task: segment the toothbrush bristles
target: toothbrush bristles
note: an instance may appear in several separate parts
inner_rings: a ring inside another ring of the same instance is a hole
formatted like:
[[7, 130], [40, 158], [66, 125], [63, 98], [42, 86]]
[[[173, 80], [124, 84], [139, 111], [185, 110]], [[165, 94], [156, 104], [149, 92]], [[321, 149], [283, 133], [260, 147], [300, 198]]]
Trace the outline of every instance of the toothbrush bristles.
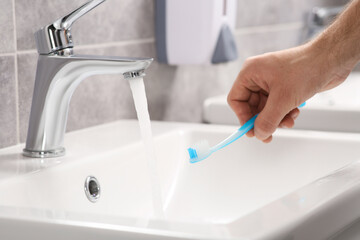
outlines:
[[191, 160], [192, 159], [196, 159], [197, 157], [196, 149], [192, 148], [188, 148], [188, 152], [190, 157], [190, 162]]
[[202, 141], [197, 143], [192, 147], [188, 148], [188, 151], [190, 159], [190, 163], [195, 163], [200, 161], [206, 158], [210, 155], [211, 155], [211, 152], [209, 144], [207, 141]]

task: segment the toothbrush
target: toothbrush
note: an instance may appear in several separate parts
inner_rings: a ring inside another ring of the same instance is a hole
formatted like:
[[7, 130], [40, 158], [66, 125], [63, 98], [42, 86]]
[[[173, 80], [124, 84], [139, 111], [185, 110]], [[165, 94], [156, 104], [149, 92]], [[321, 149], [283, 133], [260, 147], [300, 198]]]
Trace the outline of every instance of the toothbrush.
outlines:
[[[190, 163], [196, 163], [201, 161], [205, 159], [211, 155], [213, 153], [227, 146], [241, 137], [253, 128], [254, 126], [255, 119], [257, 118], [258, 114], [256, 114], [242, 126], [240, 128], [227, 138], [213, 147], [210, 147], [209, 144], [206, 140], [200, 142], [194, 145], [193, 149], [191, 147], [187, 149], [190, 157]], [[305, 106], [307, 102], [303, 102], [299, 107], [300, 108]]]

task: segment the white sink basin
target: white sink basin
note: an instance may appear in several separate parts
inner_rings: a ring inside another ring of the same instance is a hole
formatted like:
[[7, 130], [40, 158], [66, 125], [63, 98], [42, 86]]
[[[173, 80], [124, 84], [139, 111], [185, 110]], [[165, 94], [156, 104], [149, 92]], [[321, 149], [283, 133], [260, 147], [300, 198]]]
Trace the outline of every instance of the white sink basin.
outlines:
[[[354, 71], [343, 84], [333, 89], [316, 95], [308, 101], [306, 107], [301, 109], [301, 113], [296, 121], [294, 128], [299, 129], [348, 132], [360, 132], [360, 73]], [[227, 103], [225, 95], [207, 99], [204, 104], [204, 121], [209, 123], [238, 125], [239, 121]]]
[[[277, 132], [271, 144], [263, 144], [253, 139], [243, 138], [198, 164], [189, 164], [186, 148], [200, 139], [208, 139], [211, 144], [221, 140], [235, 129], [228, 126], [153, 122], [153, 128], [158, 159], [158, 171], [163, 195], [165, 218], [153, 218], [151, 186], [147, 163], [140, 140], [137, 120], [117, 122], [67, 134], [64, 142], [68, 152], [65, 157], [41, 160], [21, 157], [22, 145], [0, 150], [0, 239], [60, 239], [196, 239], [294, 239], [326, 239], [350, 224], [360, 217], [360, 167], [359, 158], [360, 134], [281, 130]], [[84, 181], [88, 175], [96, 176], [101, 186], [101, 195], [98, 202], [92, 204], [87, 198], [84, 191]]]

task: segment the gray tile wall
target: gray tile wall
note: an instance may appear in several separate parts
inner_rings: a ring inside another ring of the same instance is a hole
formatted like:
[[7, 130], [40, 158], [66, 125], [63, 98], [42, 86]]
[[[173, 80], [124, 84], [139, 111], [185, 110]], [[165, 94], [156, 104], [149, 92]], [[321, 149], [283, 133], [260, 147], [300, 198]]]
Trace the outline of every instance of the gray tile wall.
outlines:
[[17, 143], [17, 127], [16, 104], [16, 91], [14, 71], [15, 71], [14, 56], [4, 56], [0, 58], [0, 72], [1, 76], [0, 87], [0, 109], [1, 113], [0, 118], [0, 127], [1, 131], [0, 140], [0, 146], [12, 145]]
[[[238, 16], [235, 34], [240, 58], [235, 62], [210, 66], [170, 66], [154, 62], [148, 71], [145, 82], [151, 118], [155, 120], [190, 121], [201, 122], [202, 101], [207, 97], [227, 93], [243, 62], [247, 57], [265, 52], [287, 48], [298, 44], [302, 28], [302, 21], [304, 13], [316, 5], [339, 5], [347, 0], [276, 0], [272, 1], [254, 0], [238, 0]], [[34, 31], [60, 17], [86, 1], [84, 0], [62, 0], [58, 1], [46, 0], [0, 0], [0, 28], [2, 32], [0, 39], [0, 148], [16, 144], [25, 141], [35, 75], [37, 55], [33, 35]], [[108, 0], [73, 25], [73, 33], [76, 53], [133, 56], [147, 56], [156, 57], [154, 33], [154, 0]], [[70, 104], [67, 130], [70, 131], [125, 118], [135, 118], [136, 116], [128, 83], [120, 76], [95, 76], [83, 81], [75, 92]]]

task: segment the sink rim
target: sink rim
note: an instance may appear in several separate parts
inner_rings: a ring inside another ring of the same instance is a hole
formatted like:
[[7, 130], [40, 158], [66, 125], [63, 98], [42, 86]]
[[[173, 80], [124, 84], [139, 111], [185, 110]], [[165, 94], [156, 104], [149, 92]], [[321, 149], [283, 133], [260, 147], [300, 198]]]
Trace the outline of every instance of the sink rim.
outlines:
[[[329, 193], [322, 199], [329, 199], [321, 205], [315, 204], [311, 204], [307, 207], [312, 208], [311, 212], [318, 211], [318, 216], [326, 216], [328, 213], [322, 209], [326, 206], [336, 206], [336, 197], [349, 195], [360, 192], [360, 177], [354, 178], [354, 174], [360, 171], [360, 162], [354, 162], [346, 166], [333, 172], [328, 175], [318, 179], [300, 189], [297, 189], [293, 192], [241, 218], [237, 224], [244, 224], [255, 216], [262, 214], [266, 207], [286, 200], [293, 201], [291, 196], [300, 192], [312, 191], [320, 186], [328, 189]], [[174, 131], [180, 132], [198, 130], [206, 131], [210, 129], [215, 132], [232, 132], [235, 126], [210, 125], [187, 123], [177, 123], [153, 122], [154, 136], [159, 137]], [[318, 138], [328, 140], [330, 136], [334, 140], [344, 139], [342, 140], [349, 140], [360, 141], [360, 134], [356, 133], [334, 133], [303, 130], [289, 130], [279, 129], [274, 136], [282, 136], [299, 138]], [[276, 235], [280, 232], [287, 233], [293, 229], [295, 225], [300, 226], [308, 217], [309, 212], [301, 212], [292, 216], [295, 220], [282, 225], [276, 225], [266, 229], [258, 235], [252, 237], [255, 239], [261, 239], [266, 236]], [[118, 124], [125, 124], [130, 123], [137, 129], [137, 120], [121, 120], [116, 122], [103, 125], [66, 134], [66, 142], [77, 141], [76, 136], [73, 140], [73, 136], [79, 134], [91, 135], [94, 130], [97, 131], [106, 128], [111, 128]], [[49, 159], [49, 166], [45, 166], [43, 169], [56, 166], [60, 164], [70, 163], [78, 157], [79, 153], [73, 154], [73, 151], [84, 152], [84, 149], [77, 149], [69, 146], [70, 155], [57, 159]], [[196, 234], [183, 234], [172, 231], [160, 230], [145, 228], [136, 228], [136, 231], [151, 234], [169, 235], [174, 236], [174, 235], [186, 238], [193, 238]], [[3, 153], [13, 153], [17, 151], [21, 154], [22, 144], [0, 150], [0, 160]], [[139, 139], [140, 134], [137, 139], [136, 135], [116, 150], [125, 148], [131, 145], [140, 144]], [[329, 178], [334, 185], [334, 183], [348, 186], [347, 188], [337, 189], [329, 185]], [[84, 221], [76, 222], [71, 223], [79, 226], [89, 224], [94, 227], [94, 223]], [[13, 177], [20, 176], [38, 171], [38, 168], [36, 171], [28, 172], [0, 179], [0, 181], [4, 181]], [[117, 225], [104, 224], [103, 229], [112, 229], [122, 227]], [[24, 160], [33, 160], [21, 157], [12, 160], [17, 161], [22, 164]], [[349, 202], [353, 202], [353, 195], [346, 198]], [[10, 218], [0, 212], [0, 218]], [[37, 221], [40, 219], [30, 218], [30, 221]], [[53, 224], [59, 224], [59, 220], [55, 220]], [[52, 223], [48, 218], [45, 223]], [[119, 137], [116, 132], [114, 138]], [[237, 234], [246, 234], [238, 232]], [[343, 220], [342, 224], [346, 224]], [[37, 158], [36, 161], [41, 161]]]

